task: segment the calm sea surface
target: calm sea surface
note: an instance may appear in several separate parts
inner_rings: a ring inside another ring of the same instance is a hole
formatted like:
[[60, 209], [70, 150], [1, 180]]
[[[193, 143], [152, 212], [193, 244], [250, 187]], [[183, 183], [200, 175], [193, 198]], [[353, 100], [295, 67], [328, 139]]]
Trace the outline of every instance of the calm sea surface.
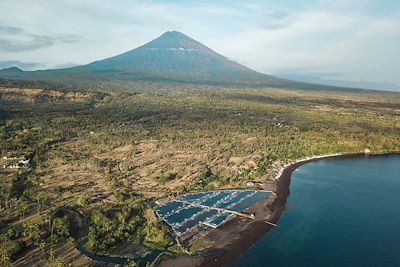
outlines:
[[267, 234], [233, 265], [236, 266], [400, 266], [400, 156], [369, 157], [354, 159], [336, 159], [324, 160], [303, 165], [292, 174], [291, 193], [287, 202], [287, 209], [278, 222], [279, 227]]

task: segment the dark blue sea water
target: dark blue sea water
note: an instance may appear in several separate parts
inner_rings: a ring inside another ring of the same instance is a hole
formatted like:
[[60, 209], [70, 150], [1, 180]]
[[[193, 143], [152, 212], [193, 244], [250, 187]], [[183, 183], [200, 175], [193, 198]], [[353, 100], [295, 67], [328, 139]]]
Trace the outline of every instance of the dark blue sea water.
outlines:
[[303, 165], [292, 174], [291, 193], [287, 202], [287, 208], [278, 223], [279, 227], [268, 233], [239, 259], [233, 266], [400, 266], [400, 156], [369, 157], [354, 159], [334, 159], [324, 160]]

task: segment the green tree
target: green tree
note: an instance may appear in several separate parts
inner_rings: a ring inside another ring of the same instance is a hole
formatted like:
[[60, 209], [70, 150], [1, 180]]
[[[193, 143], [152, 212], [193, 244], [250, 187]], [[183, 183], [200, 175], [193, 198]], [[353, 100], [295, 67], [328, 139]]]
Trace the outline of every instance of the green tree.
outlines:
[[61, 258], [56, 258], [49, 262], [49, 267], [68, 267], [73, 265], [69, 264], [68, 264], [64, 262]]
[[4, 248], [0, 248], [0, 266], [8, 267], [11, 266], [11, 257], [8, 251]]
[[138, 266], [135, 261], [131, 260], [130, 260], [123, 266], [126, 267], [137, 267]]
[[144, 231], [145, 236], [144, 240], [144, 244], [149, 247], [152, 248], [164, 249], [166, 247], [172, 244], [167, 231], [164, 226], [159, 225], [150, 223], [147, 223], [146, 226], [143, 231]]
[[87, 205], [88, 201], [88, 197], [85, 195], [86, 196], [82, 196], [78, 197], [77, 202], [76, 200], [76, 204], [80, 207], [85, 207]]
[[23, 224], [24, 231], [23, 229], [23, 235], [29, 239], [30, 240], [31, 240], [34, 245], [39, 246], [42, 239], [42, 233], [41, 233], [39, 224], [34, 223], [30, 222], [27, 222]]
[[24, 219], [25, 215], [29, 208], [29, 207], [25, 201], [22, 201], [20, 205], [19, 204], [18, 213], [20, 217], [20, 219]]
[[54, 217], [54, 215], [51, 216], [51, 214], [49, 215], [50, 233], [50, 239], [52, 243], [57, 243], [66, 239], [69, 235], [69, 226], [68, 222], [66, 218], [62, 218]]

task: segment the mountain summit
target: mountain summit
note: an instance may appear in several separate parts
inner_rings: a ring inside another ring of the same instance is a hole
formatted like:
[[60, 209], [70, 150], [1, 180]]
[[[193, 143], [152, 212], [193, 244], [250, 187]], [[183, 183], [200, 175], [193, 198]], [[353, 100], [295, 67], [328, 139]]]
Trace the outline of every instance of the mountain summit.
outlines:
[[89, 64], [70, 68], [50, 70], [25, 72], [20, 72], [0, 71], [0, 77], [7, 78], [21, 78], [47, 80], [70, 80], [75, 81], [83, 78], [89, 80], [170, 80], [191, 82], [246, 83], [258, 84], [263, 83], [281, 83], [283, 80], [267, 75], [259, 73], [233, 61], [219, 54], [195, 40], [182, 33], [175, 31], [168, 31], [157, 38], [144, 45], [132, 50], [113, 57], [93, 62]]

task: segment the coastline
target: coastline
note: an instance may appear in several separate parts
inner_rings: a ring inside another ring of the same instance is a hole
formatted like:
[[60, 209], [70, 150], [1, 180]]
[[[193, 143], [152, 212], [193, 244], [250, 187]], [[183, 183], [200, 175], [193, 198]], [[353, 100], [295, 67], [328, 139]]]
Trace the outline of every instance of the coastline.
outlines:
[[[274, 228], [274, 227], [262, 221], [257, 221], [252, 223], [247, 231], [241, 231], [239, 241], [236, 240], [224, 247], [219, 249], [208, 255], [191, 256], [185, 255], [181, 255], [174, 258], [162, 258], [158, 264], [160, 266], [171, 266], [172, 263], [175, 266], [188, 266], [188, 264], [192, 266], [225, 266], [233, 263], [239, 258], [255, 243], [266, 234]], [[282, 167], [275, 177], [276, 185], [276, 198], [271, 206], [272, 212], [269, 222], [276, 224], [284, 211], [287, 199], [290, 193], [290, 186], [292, 173], [298, 168], [305, 164], [322, 160], [333, 159], [342, 159], [375, 156], [388, 156], [400, 153], [400, 152], [374, 153], [367, 153], [359, 152], [357, 153], [341, 153], [317, 156], [310, 157], [291, 162]], [[266, 203], [260, 203], [264, 205]]]

